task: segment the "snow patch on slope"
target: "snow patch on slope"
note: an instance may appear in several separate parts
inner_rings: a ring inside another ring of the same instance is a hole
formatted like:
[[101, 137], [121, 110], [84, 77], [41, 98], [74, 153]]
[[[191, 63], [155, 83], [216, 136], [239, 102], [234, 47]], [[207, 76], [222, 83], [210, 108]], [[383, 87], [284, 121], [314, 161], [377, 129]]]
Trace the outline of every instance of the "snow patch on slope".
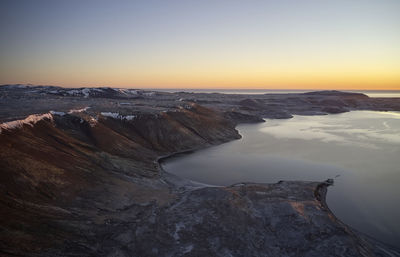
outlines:
[[116, 119], [127, 120], [132, 120], [137, 116], [135, 115], [127, 115], [125, 116], [118, 113], [110, 112], [101, 112], [101, 115], [105, 117], [108, 117]]
[[54, 115], [63, 116], [65, 115], [65, 112], [51, 111], [50, 110], [50, 114]]
[[53, 116], [52, 113], [48, 113], [44, 114], [36, 114], [30, 115], [26, 118], [22, 120], [18, 120], [7, 122], [1, 123], [0, 126], [0, 134], [1, 134], [3, 130], [11, 130], [19, 128], [21, 128], [25, 125], [28, 125], [33, 127], [33, 125], [42, 120], [46, 119], [53, 120]]
[[120, 93], [124, 95], [137, 95], [138, 93], [138, 91], [133, 89], [117, 88], [111, 88], [115, 91]]
[[97, 88], [83, 88], [81, 89], [74, 89], [65, 91], [61, 91], [51, 92], [51, 91], [48, 93], [64, 93], [68, 94], [72, 96], [79, 96], [83, 95], [85, 97], [83, 98], [88, 98], [90, 95], [91, 94], [95, 92], [105, 92], [101, 89]]
[[82, 89], [81, 91], [84, 95], [85, 98], [88, 98], [89, 96], [90, 89], [86, 88]]
[[83, 107], [85, 108], [77, 109], [73, 109], [69, 110], [68, 114], [79, 113], [84, 112], [90, 108], [91, 107]]

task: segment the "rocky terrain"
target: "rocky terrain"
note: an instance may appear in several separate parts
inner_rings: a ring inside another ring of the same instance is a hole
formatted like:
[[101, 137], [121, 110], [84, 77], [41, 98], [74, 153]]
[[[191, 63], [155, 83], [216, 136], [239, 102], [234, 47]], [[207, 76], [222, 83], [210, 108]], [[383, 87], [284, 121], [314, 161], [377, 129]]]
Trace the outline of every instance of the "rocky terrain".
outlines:
[[341, 222], [331, 213], [325, 202], [327, 187], [333, 182], [280, 182], [276, 184], [243, 183], [225, 187], [214, 187], [187, 181], [164, 172], [157, 161], [161, 158], [176, 153], [215, 145], [240, 138], [235, 128], [236, 124], [246, 122], [260, 122], [265, 118], [290, 118], [293, 114], [314, 115], [360, 110], [400, 111], [400, 98], [371, 98], [362, 94], [327, 91], [298, 94], [242, 95], [147, 91], [132, 89], [96, 88], [71, 89], [51, 86], [3, 85], [0, 89], [0, 256], [7, 256], [400, 256], [400, 251], [359, 233]]

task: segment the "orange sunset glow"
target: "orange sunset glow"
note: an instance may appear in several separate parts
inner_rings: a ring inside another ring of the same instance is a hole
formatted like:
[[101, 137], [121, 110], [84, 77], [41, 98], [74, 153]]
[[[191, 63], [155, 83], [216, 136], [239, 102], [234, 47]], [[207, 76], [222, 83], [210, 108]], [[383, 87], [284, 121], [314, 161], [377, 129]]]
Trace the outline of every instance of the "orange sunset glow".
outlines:
[[78, 2], [72, 5], [49, 3], [43, 10], [32, 4], [9, 4], [2, 7], [1, 44], [0, 83], [18, 83], [49, 84], [73, 87], [88, 86], [105, 86], [151, 88], [222, 88], [261, 89], [301, 89], [400, 90], [400, 19], [398, 2], [390, 0], [386, 3], [357, 1], [349, 3], [345, 1], [332, 2], [308, 1], [301, 3], [266, 1], [251, 5], [239, 2], [219, 2], [214, 4], [173, 1], [166, 4], [144, 4], [125, 2], [119, 6], [101, 2], [95, 9], [93, 4]]

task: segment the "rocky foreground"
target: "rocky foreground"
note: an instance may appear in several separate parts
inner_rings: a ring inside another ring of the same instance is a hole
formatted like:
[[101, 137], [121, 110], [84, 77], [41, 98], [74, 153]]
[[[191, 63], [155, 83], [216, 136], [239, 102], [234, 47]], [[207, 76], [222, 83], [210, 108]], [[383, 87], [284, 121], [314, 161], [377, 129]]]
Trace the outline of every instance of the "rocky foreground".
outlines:
[[159, 158], [178, 152], [210, 146], [241, 138], [234, 126], [242, 122], [261, 122], [263, 117], [276, 118], [289, 118], [294, 114], [312, 115], [344, 112], [354, 110], [400, 110], [400, 98], [370, 98], [362, 94], [331, 91], [300, 94], [262, 95], [240, 95], [172, 93], [127, 89], [95, 88], [67, 89], [58, 87], [13, 85], [0, 86], [0, 256], [7, 256], [400, 256], [400, 251], [360, 234], [338, 220], [330, 211], [324, 200], [329, 182], [281, 182], [274, 184], [237, 184], [227, 187], [212, 187], [196, 184], [163, 172], [158, 163]]

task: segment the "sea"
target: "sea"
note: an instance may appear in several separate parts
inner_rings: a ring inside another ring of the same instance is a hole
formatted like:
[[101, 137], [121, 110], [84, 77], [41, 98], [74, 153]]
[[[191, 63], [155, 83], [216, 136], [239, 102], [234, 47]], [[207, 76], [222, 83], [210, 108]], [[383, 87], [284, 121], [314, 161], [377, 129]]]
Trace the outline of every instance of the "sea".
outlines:
[[[327, 202], [330, 209], [339, 219], [356, 230], [393, 246], [400, 247], [400, 112], [353, 111], [347, 113], [316, 116], [303, 116], [297, 115], [290, 119], [266, 119], [264, 123], [238, 125], [237, 129], [243, 138], [231, 142], [167, 159], [162, 164], [162, 168], [166, 171], [191, 180], [212, 185], [229, 185], [240, 182], [274, 183], [283, 180], [323, 181], [329, 178], [334, 178], [334, 185], [328, 188]], [[372, 92], [370, 96], [388, 97], [386, 92]]]

